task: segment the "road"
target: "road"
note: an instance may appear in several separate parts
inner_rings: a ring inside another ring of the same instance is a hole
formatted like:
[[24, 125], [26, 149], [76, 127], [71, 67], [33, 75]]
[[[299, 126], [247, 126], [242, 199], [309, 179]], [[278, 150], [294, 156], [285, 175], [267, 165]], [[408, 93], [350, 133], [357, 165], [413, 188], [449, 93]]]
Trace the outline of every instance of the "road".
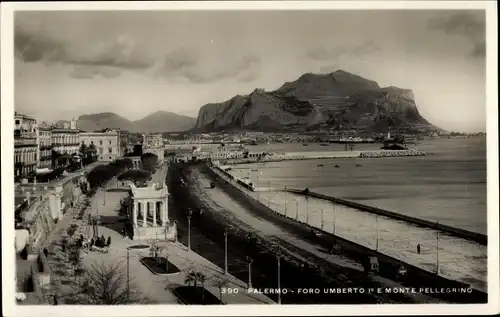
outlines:
[[[229, 219], [232, 219], [242, 223], [258, 235], [271, 243], [280, 243], [286, 251], [298, 258], [307, 261], [313, 260], [322, 264], [327, 264], [350, 270], [354, 270], [361, 273], [363, 269], [360, 264], [348, 258], [338, 255], [330, 255], [316, 245], [302, 239], [276, 225], [266, 221], [260, 218], [236, 201], [223, 190], [217, 187], [209, 190], [206, 189], [211, 181], [201, 171], [199, 167], [192, 168], [192, 188], [207, 207], [215, 210]], [[425, 303], [436, 303], [442, 301], [423, 294], [404, 294], [406, 302]], [[382, 278], [377, 278], [375, 282], [379, 283], [382, 287], [404, 287], [398, 283]], [[386, 296], [385, 301], [390, 302], [390, 296]], [[345, 278], [350, 278], [353, 276], [348, 276]]]

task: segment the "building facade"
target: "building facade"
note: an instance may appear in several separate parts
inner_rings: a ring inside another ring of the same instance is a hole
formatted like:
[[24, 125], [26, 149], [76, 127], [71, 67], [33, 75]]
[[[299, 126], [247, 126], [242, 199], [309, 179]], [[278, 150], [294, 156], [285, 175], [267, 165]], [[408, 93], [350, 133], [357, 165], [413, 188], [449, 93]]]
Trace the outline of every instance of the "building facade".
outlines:
[[15, 112], [14, 119], [14, 172], [16, 177], [22, 177], [36, 171], [38, 164], [39, 151], [38, 148], [38, 127], [35, 119], [25, 115]]
[[94, 145], [97, 151], [98, 159], [100, 161], [113, 161], [121, 156], [120, 139], [120, 135], [119, 131], [113, 130], [108, 130], [100, 132], [81, 132], [80, 135], [81, 144], [85, 144], [87, 146]]
[[80, 140], [79, 136], [80, 132], [76, 124], [76, 120], [71, 120], [70, 124], [65, 124], [60, 126], [56, 126], [52, 127], [51, 135], [52, 143], [52, 149], [60, 154], [67, 154], [71, 155], [74, 154], [78, 154], [80, 145]]
[[39, 161], [38, 168], [51, 168], [52, 162], [52, 127], [46, 124], [41, 124], [39, 127], [39, 135], [38, 142], [39, 147], [38, 149]]
[[162, 134], [143, 134], [143, 140], [142, 144], [143, 154], [146, 153], [150, 153], [155, 154], [158, 158], [158, 162], [162, 165], [164, 161], [164, 157], [165, 147], [163, 142], [163, 138]]

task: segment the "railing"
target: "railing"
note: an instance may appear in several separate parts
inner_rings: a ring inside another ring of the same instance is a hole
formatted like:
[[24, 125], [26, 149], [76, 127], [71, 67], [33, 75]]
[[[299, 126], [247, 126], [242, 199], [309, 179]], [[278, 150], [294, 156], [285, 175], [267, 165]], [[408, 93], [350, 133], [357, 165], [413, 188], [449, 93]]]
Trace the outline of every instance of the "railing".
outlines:
[[14, 141], [14, 146], [37, 146], [36, 139], [30, 138], [15, 138]]

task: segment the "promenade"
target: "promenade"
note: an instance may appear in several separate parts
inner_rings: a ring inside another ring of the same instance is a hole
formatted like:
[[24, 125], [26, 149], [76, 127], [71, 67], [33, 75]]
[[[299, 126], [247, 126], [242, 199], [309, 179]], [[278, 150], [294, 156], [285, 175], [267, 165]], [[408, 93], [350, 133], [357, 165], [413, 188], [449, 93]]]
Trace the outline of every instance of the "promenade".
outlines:
[[[166, 256], [168, 260], [180, 269], [179, 273], [166, 275], [154, 274], [140, 262], [141, 258], [151, 256], [149, 248], [141, 249], [130, 249], [128, 261], [131, 285], [137, 304], [180, 304], [179, 299], [172, 293], [172, 288], [185, 285], [184, 281], [187, 273], [191, 271], [203, 273], [206, 277], [205, 288], [216, 297], [220, 299], [220, 289], [216, 286], [221, 279], [227, 281], [227, 288], [239, 289], [236, 294], [223, 295], [222, 302], [229, 304], [268, 304], [273, 302], [265, 296], [258, 294], [247, 294], [247, 284], [229, 274], [224, 274], [224, 270], [177, 242], [169, 242], [159, 241], [165, 248], [162, 256]], [[83, 265], [104, 265], [119, 264], [123, 270], [127, 270], [127, 248], [136, 245], [150, 245], [151, 241], [133, 241], [128, 237], [124, 237], [121, 232], [124, 227], [123, 217], [119, 216], [120, 200], [128, 195], [126, 191], [116, 190], [116, 182], [111, 180], [107, 189], [99, 189], [92, 198], [87, 213], [82, 220], [73, 219], [67, 214], [60, 223], [61, 225], [57, 231], [59, 235], [55, 234], [48, 243], [51, 254], [50, 259], [56, 278], [54, 290], [63, 302], [70, 304], [84, 303], [75, 295], [75, 284], [73, 276], [64, 270], [65, 260], [59, 241], [66, 235], [64, 230], [72, 224], [79, 225], [75, 236], [83, 235], [88, 238], [92, 235], [92, 228], [87, 224], [88, 214], [101, 216], [102, 221], [101, 225], [97, 227], [99, 236], [111, 237], [111, 245], [108, 253], [82, 251]], [[157, 171], [153, 179], [160, 180], [166, 176], [166, 166]]]
[[[476, 290], [487, 292], [487, 247], [465, 239], [440, 234], [438, 239], [436, 230], [416, 226], [406, 222], [372, 214], [320, 199], [312, 198], [307, 199], [303, 196], [277, 190], [252, 192], [239, 185], [234, 184], [243, 192], [259, 201], [278, 213], [320, 229], [356, 243], [405, 262], [430, 272], [435, 272], [439, 268], [439, 275], [454, 280], [469, 284]], [[421, 244], [421, 253], [417, 254], [416, 245]], [[223, 173], [218, 172], [219, 176], [228, 179]], [[243, 175], [233, 175], [239, 178]]]
[[[272, 243], [279, 243], [285, 251], [297, 259], [306, 262], [310, 260], [309, 254], [322, 261], [338, 267], [337, 274], [346, 278], [345, 273], [342, 269], [349, 271], [353, 270], [359, 272], [363, 271], [361, 264], [351, 259], [340, 254], [329, 254], [314, 244], [293, 233], [288, 231], [281, 227], [258, 216], [248, 208], [232, 197], [222, 189], [217, 186], [215, 188], [207, 190], [207, 184], [211, 181], [208, 177], [197, 169], [193, 169], [193, 190], [207, 208], [211, 208], [217, 213], [233, 222], [240, 222], [249, 230], [255, 234]], [[423, 294], [416, 294], [399, 294], [406, 297], [405, 302], [426, 303], [438, 303], [443, 301]], [[374, 277], [373, 281], [384, 287], [404, 287], [400, 283], [381, 277]], [[383, 302], [391, 302], [390, 296], [385, 296]], [[364, 285], [358, 284], [354, 284], [359, 287]]]

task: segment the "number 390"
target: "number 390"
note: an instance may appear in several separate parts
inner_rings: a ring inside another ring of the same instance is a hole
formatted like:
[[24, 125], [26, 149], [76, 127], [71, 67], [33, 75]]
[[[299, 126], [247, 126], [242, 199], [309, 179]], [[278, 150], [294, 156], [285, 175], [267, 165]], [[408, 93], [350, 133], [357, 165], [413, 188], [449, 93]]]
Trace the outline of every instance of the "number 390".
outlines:
[[222, 289], [222, 294], [237, 294], [239, 290], [238, 288], [222, 288], [221, 291]]

